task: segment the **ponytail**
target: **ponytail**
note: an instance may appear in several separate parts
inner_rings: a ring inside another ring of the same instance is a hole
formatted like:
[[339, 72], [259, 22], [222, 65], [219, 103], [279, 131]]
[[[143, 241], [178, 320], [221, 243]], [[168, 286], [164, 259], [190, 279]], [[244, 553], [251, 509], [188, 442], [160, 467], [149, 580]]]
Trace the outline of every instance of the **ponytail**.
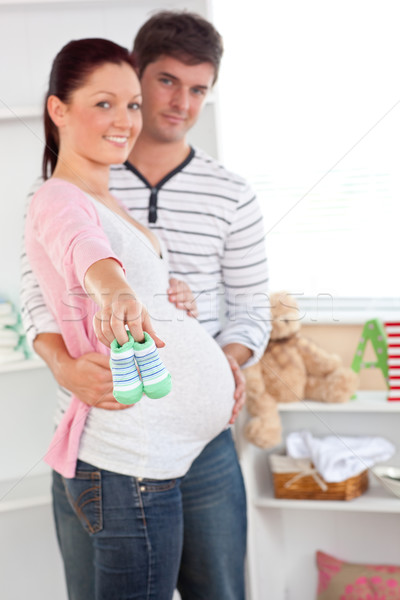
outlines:
[[47, 180], [53, 173], [57, 163], [59, 148], [59, 137], [57, 128], [50, 117], [47, 108], [47, 100], [44, 110], [44, 126], [45, 144], [42, 162], [42, 176], [44, 180]]

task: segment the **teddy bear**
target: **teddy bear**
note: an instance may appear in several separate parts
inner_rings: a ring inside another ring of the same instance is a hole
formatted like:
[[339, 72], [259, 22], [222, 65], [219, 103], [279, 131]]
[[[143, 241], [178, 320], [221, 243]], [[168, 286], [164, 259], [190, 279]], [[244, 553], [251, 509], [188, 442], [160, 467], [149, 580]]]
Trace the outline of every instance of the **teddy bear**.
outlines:
[[341, 358], [324, 350], [301, 334], [301, 319], [298, 305], [295, 299], [286, 292], [277, 292], [270, 296], [272, 326], [269, 344], [260, 361], [244, 370], [246, 381], [247, 409], [252, 417], [245, 427], [245, 435], [249, 441], [262, 448], [273, 447], [281, 442], [281, 424], [277, 403], [297, 402], [305, 399], [333, 403], [347, 402], [357, 389], [358, 377], [354, 371], [343, 366]]

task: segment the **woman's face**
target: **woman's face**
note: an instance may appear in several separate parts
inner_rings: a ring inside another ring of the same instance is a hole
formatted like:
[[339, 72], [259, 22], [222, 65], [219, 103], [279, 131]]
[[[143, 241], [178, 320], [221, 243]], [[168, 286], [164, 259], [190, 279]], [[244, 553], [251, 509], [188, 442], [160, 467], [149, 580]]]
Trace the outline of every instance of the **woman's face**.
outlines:
[[60, 153], [68, 153], [70, 159], [75, 156], [102, 165], [107, 165], [121, 163], [126, 160], [142, 127], [141, 106], [141, 91], [138, 79], [133, 69], [126, 63], [117, 64], [105, 63], [95, 69], [85, 81], [83, 85], [72, 93], [70, 100], [65, 106], [65, 113], [63, 121], [59, 127], [60, 141]]

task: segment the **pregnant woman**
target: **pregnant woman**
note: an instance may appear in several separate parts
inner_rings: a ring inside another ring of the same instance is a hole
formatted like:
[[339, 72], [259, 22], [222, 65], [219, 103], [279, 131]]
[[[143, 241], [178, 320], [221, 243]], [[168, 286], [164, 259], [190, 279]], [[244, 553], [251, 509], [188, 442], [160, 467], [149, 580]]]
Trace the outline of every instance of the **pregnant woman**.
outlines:
[[180, 481], [206, 444], [226, 427], [232, 413], [234, 385], [231, 369], [221, 349], [199, 324], [167, 301], [168, 269], [166, 252], [154, 234], [130, 218], [108, 191], [109, 165], [125, 161], [141, 129], [140, 88], [128, 51], [107, 40], [90, 39], [71, 42], [60, 51], [53, 62], [45, 108], [46, 147], [43, 160], [46, 181], [31, 200], [26, 223], [26, 241], [28, 257], [72, 357], [95, 351], [105, 353], [115, 338], [120, 346], [128, 341], [127, 327], [137, 343], [144, 340], [144, 330], [155, 339], [163, 362], [172, 377], [172, 392], [163, 398], [153, 399], [145, 396], [133, 406], [111, 411], [89, 406], [74, 398], [68, 406], [59, 404], [56, 417], [58, 427], [46, 459], [63, 481], [68, 498], [82, 524], [89, 533], [94, 553], [96, 600], [152, 599], [171, 600], [175, 587], [179, 566], [183, 535]]

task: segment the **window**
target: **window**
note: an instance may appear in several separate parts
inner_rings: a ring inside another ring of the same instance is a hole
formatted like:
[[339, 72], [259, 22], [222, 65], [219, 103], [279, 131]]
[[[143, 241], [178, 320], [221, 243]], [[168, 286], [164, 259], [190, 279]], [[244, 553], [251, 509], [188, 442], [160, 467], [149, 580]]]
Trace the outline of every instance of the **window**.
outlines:
[[219, 0], [214, 3], [214, 20], [224, 38], [225, 50], [219, 85], [222, 160], [226, 165], [249, 179], [258, 194], [265, 218], [272, 290], [283, 289], [308, 297], [350, 298], [364, 308], [366, 300], [382, 307], [386, 298], [391, 310], [400, 311], [400, 279], [398, 269], [400, 222], [400, 40], [397, 23], [398, 2], [394, 0], [371, 1], [367, 0], [278, 0], [267, 2], [252, 0], [240, 5]]

